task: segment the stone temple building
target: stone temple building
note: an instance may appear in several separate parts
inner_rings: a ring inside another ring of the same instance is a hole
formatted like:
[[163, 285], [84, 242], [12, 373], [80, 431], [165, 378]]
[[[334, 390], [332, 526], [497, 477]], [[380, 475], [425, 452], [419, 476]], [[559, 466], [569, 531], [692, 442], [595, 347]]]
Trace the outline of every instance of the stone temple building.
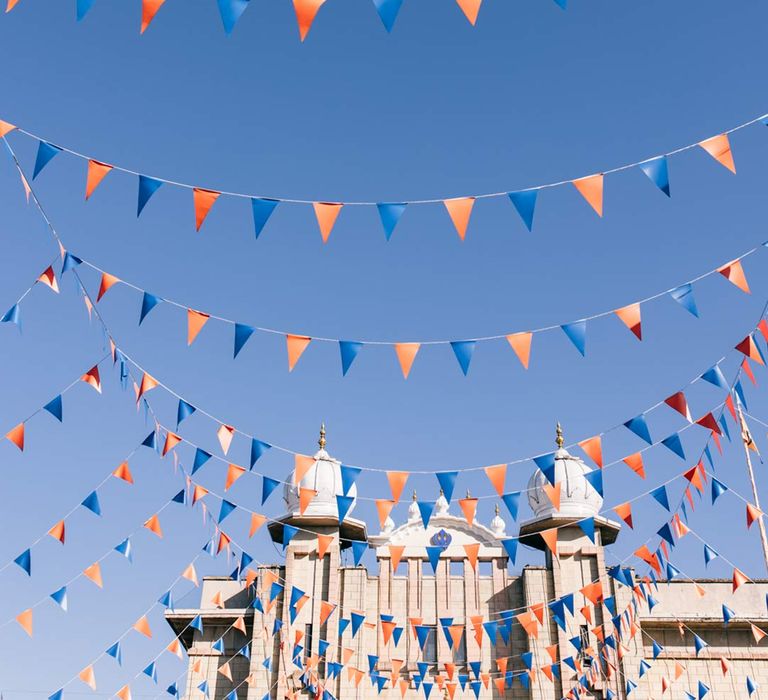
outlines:
[[[274, 700], [308, 698], [348, 700], [401, 699], [465, 700], [591, 698], [657, 698], [710, 700], [756, 697], [768, 690], [768, 643], [758, 644], [768, 626], [766, 607], [767, 582], [749, 582], [732, 594], [731, 580], [651, 579], [638, 559], [638, 570], [606, 564], [605, 553], [620, 533], [620, 524], [599, 515], [603, 500], [585, 476], [592, 469], [564, 449], [560, 428], [554, 464], [555, 484], [560, 484], [559, 505], [540, 469], [532, 475], [526, 493], [534, 518], [521, 523], [519, 533], [509, 533], [499, 511], [488, 525], [469, 519], [441, 495], [425, 529], [417, 502], [411, 504], [407, 522], [397, 525], [388, 516], [379, 534], [367, 534], [366, 524], [348, 515], [339, 523], [337, 496], [344, 495], [340, 465], [325, 449], [324, 432], [312, 466], [295, 486], [290, 478], [284, 488], [285, 515], [268, 525], [272, 540], [281, 545], [285, 526], [298, 528], [285, 549], [285, 563], [259, 567], [246, 581], [215, 577], [204, 579], [200, 608], [168, 611], [167, 619], [189, 656], [185, 695], [192, 700]], [[512, 534], [521, 544], [543, 550], [546, 563], [511, 573]], [[352, 541], [365, 542], [376, 553], [377, 571], [342, 563], [342, 552]], [[318, 492], [302, 513], [301, 487]], [[318, 559], [318, 543], [323, 540], [328, 549]], [[354, 484], [346, 495], [356, 498]], [[668, 573], [662, 560], [659, 573]]]

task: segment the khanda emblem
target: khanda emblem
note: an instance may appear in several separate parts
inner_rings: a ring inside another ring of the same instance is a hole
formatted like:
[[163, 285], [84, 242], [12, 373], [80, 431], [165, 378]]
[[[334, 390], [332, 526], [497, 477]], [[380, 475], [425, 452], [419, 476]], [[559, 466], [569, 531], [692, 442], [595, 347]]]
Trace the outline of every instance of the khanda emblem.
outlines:
[[451, 535], [443, 529], [441, 529], [432, 536], [430, 540], [430, 544], [434, 546], [438, 546], [444, 548], [448, 547], [451, 543], [452, 539]]

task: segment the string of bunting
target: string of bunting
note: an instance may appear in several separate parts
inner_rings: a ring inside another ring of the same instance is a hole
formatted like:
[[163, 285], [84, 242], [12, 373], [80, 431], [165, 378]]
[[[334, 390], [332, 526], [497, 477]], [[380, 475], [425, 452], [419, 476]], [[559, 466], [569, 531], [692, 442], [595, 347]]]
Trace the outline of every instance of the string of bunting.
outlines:
[[[362, 206], [376, 209], [388, 241], [407, 207], [411, 205], [436, 204], [444, 207], [460, 239], [464, 241], [476, 200], [496, 198], [509, 199], [528, 230], [531, 230], [540, 191], [571, 185], [599, 216], [603, 215], [604, 178], [629, 170], [639, 170], [668, 197], [671, 193], [668, 161], [671, 157], [693, 149], [701, 149], [732, 173], [736, 171], [729, 135], [755, 124], [768, 125], [768, 113], [752, 119], [719, 134], [654, 157], [573, 179], [549, 183], [520, 190], [468, 195], [458, 197], [401, 201], [337, 201], [307, 200], [230, 192], [201, 187], [145, 174], [117, 165], [104, 162], [44, 139], [9, 122], [0, 121], [0, 136], [4, 138], [14, 130], [38, 142], [33, 179], [58, 155], [63, 152], [87, 162], [85, 196], [88, 200], [110, 172], [115, 171], [138, 177], [138, 195], [137, 216], [141, 214], [146, 205], [163, 185], [192, 190], [196, 231], [200, 229], [217, 200], [222, 196], [249, 200], [255, 235], [257, 239], [279, 204], [307, 205], [312, 207], [323, 242], [327, 242], [344, 206]], [[29, 186], [27, 180], [23, 178], [25, 189]]]
[[[303, 43], [308, 34], [320, 9], [327, 0], [293, 0], [292, 4], [295, 12], [300, 38]], [[242, 15], [249, 6], [250, 0], [217, 0], [218, 9], [226, 35], [231, 34]], [[391, 32], [404, 0], [373, 0], [373, 5], [386, 31]], [[141, 17], [140, 34], [145, 32], [166, 0], [141, 0]], [[476, 23], [483, 0], [456, 0], [456, 4], [473, 27]], [[97, 0], [75, 0], [75, 12], [77, 21], [84, 19]], [[20, 0], [6, 0], [6, 13], [11, 11], [19, 4]], [[563, 10], [567, 9], [567, 0], [553, 0]]]

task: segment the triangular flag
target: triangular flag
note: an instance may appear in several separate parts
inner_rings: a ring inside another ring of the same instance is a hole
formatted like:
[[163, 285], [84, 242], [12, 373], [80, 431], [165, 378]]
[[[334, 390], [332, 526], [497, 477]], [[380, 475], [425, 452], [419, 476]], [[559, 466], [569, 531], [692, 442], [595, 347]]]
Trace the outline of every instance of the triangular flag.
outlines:
[[52, 266], [50, 266], [38, 277], [37, 281], [48, 286], [52, 290], [57, 293], [59, 293], [59, 286]]
[[384, 528], [387, 520], [395, 504], [395, 501], [387, 499], [376, 499], [375, 501], [378, 513], [381, 528]]
[[584, 451], [587, 455], [598, 467], [602, 469], [603, 465], [602, 449], [601, 436], [596, 436], [580, 442], [578, 444]]
[[477, 563], [480, 545], [479, 543], [474, 543], [470, 544], [464, 544], [463, 546], [471, 567], [475, 572]]
[[529, 332], [523, 332], [507, 335], [506, 338], [512, 348], [525, 369], [528, 369], [529, 365], [532, 340], [533, 334]]
[[403, 343], [396, 343], [394, 346], [404, 379], [407, 379], [411, 370], [412, 365], [420, 348], [420, 343], [410, 342]]
[[641, 308], [639, 303], [634, 303], [616, 310], [615, 313], [619, 318], [639, 340], [642, 340], [641, 315]]
[[64, 545], [65, 541], [65, 521], [61, 520], [50, 529], [47, 534], [57, 540]]
[[693, 288], [691, 284], [684, 284], [671, 291], [670, 296], [685, 309], [694, 316], [698, 318], [699, 314], [693, 293]]
[[315, 464], [315, 459], [310, 456], [299, 454], [294, 454], [294, 465], [293, 484], [299, 484], [304, 477]]
[[478, 498], [469, 498], [459, 499], [459, 503], [467, 523], [471, 526], [475, 519], [478, 502]]
[[301, 41], [303, 42], [310, 30], [319, 9], [324, 4], [325, 0], [293, 0], [294, 9], [296, 14]]
[[101, 299], [108, 290], [117, 283], [121, 281], [119, 278], [106, 272], [103, 272], [101, 278], [100, 285], [97, 296], [97, 302], [101, 300]]
[[735, 174], [736, 172], [734, 160], [729, 141], [728, 135], [724, 133], [699, 142], [698, 145], [706, 151], [712, 157], [725, 167]]
[[251, 200], [255, 237], [258, 239], [263, 229], [279, 202], [278, 200], [262, 198], [252, 198]]
[[554, 555], [557, 555], [557, 550], [558, 532], [556, 528], [552, 528], [542, 531], [540, 534], [542, 538], [548, 547]]
[[249, 0], [218, 0], [218, 4], [221, 17], [225, 32], [228, 36], [232, 32], [237, 22], [240, 18], [242, 14], [248, 6]]
[[252, 513], [251, 516], [249, 533], [248, 537], [251, 538], [263, 525], [266, 521], [266, 517], [262, 515], [256, 513]]
[[234, 351], [233, 358], [236, 358], [243, 347], [255, 330], [253, 327], [243, 324], [235, 323], [234, 346]]
[[642, 457], [642, 453], [638, 452], [624, 458], [623, 460], [625, 464], [640, 477], [644, 479], [646, 478]]
[[345, 376], [363, 346], [363, 343], [352, 341], [345, 341], [339, 340], [339, 345], [342, 368], [342, 375]]
[[146, 616], [144, 615], [133, 625], [133, 629], [138, 632], [149, 638], [152, 638], [152, 634], [150, 626]]
[[641, 169], [650, 180], [663, 192], [669, 197], [670, 195], [670, 189], [668, 169], [668, 164], [666, 154], [643, 162], [639, 166]]
[[719, 268], [716, 270], [733, 284], [746, 293], [751, 293], [743, 268], [742, 264], [739, 259]]
[[235, 433], [235, 427], [224, 424], [221, 424], [217, 431], [217, 437], [220, 443], [221, 448], [224, 455], [228, 453], [230, 447]]
[[[562, 482], [558, 482], [555, 486], [545, 482], [542, 487], [556, 512], [559, 511], [560, 507], [561, 493]], [[600, 471], [595, 473], [600, 474]]]
[[7, 432], [5, 437], [16, 446], [19, 450], [23, 451], [25, 443], [25, 423], [20, 423], [9, 431]]
[[17, 623], [24, 629], [28, 636], [33, 637], [33, 610], [30, 608], [18, 614], [15, 618]]
[[61, 148], [52, 144], [40, 140], [33, 172], [33, 181], [42, 170], [57, 154], [61, 152]]
[[142, 35], [154, 18], [160, 7], [164, 4], [165, 0], [143, 0], [142, 5], [142, 19], [140, 32]]
[[582, 320], [562, 325], [561, 328], [566, 335], [577, 349], [583, 357], [585, 355], [586, 333], [587, 329], [586, 320]]
[[288, 334], [285, 335], [286, 339], [288, 358], [288, 363], [289, 371], [292, 371], [301, 356], [311, 341], [311, 337]]
[[163, 535], [162, 530], [160, 525], [159, 518], [157, 514], [155, 514], [148, 519], [144, 524], [144, 528], [148, 529], [162, 539]]
[[228, 491], [231, 487], [247, 470], [243, 467], [233, 464], [229, 463], [228, 467], [224, 490]]
[[187, 338], [188, 346], [192, 344], [211, 316], [206, 313], [194, 310], [190, 308], [187, 312], [188, 337]]
[[531, 231], [533, 222], [535, 208], [537, 200], [538, 190], [534, 189], [508, 193], [508, 196], [525, 224], [528, 230]]
[[465, 376], [467, 375], [472, 358], [476, 345], [476, 341], [451, 341], [450, 344], [462, 371]]
[[622, 520], [633, 530], [632, 514], [630, 502], [626, 502], [615, 507], [613, 509]]
[[504, 492], [507, 468], [507, 464], [498, 464], [500, 465], [489, 466], [484, 468], [484, 472], [500, 497], [504, 497]]
[[[163, 181], [144, 175], [139, 175], [138, 203], [137, 204], [137, 218], [141, 214], [148, 201], [163, 184]], [[153, 2], [162, 4], [165, 0], [144, 0], [144, 5], [146, 9], [147, 4]]]
[[[377, 206], [378, 211], [387, 241], [389, 241], [395, 228], [406, 208], [406, 203], [379, 203]], [[387, 30], [390, 31], [394, 22], [403, 0], [374, 0], [379, 15]]]
[[573, 179], [572, 183], [583, 197], [601, 218], [603, 215], [603, 173], [590, 176], [574, 180]]
[[475, 26], [482, 0], [455, 0], [471, 24]]
[[392, 569], [393, 573], [395, 572], [399, 564], [403, 554], [405, 547], [404, 545], [391, 545], [391, 543], [388, 547], [390, 556]]
[[475, 201], [475, 197], [465, 197], [463, 198], [449, 199], [442, 201], [452, 221], [461, 240], [465, 239], [466, 232]]
[[196, 230], [199, 231], [212, 207], [220, 195], [220, 192], [195, 187], [193, 190], [193, 201], [195, 212]]
[[90, 664], [78, 674], [78, 678], [84, 683], [89, 686], [92, 690], [96, 691], [96, 685], [95, 674], [92, 666]]
[[103, 587], [103, 583], [99, 561], [95, 563], [83, 570], [83, 575], [85, 576], [101, 589]]
[[145, 291], [143, 294], [142, 303], [140, 314], [139, 325], [141, 324], [149, 312], [162, 301], [162, 299]]
[[[299, 487], [299, 494], [300, 514], [303, 516], [307, 508], [318, 492], [316, 490], [302, 487]], [[343, 517], [340, 512], [339, 519], [343, 521]], [[347, 498], [345, 497], [341, 497], [337, 496], [337, 498]]]
[[86, 189], [85, 197], [87, 201], [107, 174], [111, 171], [113, 166], [93, 160], [88, 160], [88, 167]]
[[396, 504], [399, 501], [408, 478], [409, 472], [386, 471], [387, 477], [392, 494], [393, 499]]
[[314, 202], [313, 206], [318, 225], [320, 230], [323, 242], [327, 243], [343, 204], [339, 203], [319, 202]]

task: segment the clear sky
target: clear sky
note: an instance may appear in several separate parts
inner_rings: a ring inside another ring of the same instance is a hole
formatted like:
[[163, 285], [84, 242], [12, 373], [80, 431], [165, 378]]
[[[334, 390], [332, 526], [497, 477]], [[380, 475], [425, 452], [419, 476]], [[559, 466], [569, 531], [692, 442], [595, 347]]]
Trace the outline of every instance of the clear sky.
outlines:
[[[394, 31], [388, 36], [367, 0], [329, 0], [301, 45], [289, 0], [254, 1], [229, 39], [224, 35], [214, 0], [169, 0], [145, 35], [139, 36], [139, 3], [97, 1], [84, 22], [74, 22], [74, 2], [23, 1], [0, 21], [0, 48], [5, 64], [1, 118], [102, 161], [204, 187], [299, 199], [397, 201], [511, 190], [583, 176], [678, 148], [768, 112], [763, 64], [768, 8], [757, 2], [574, 2], [566, 13], [549, 0], [487, 0], [473, 29], [451, 0], [406, 0]], [[465, 339], [558, 324], [624, 305], [697, 277], [768, 239], [765, 226], [768, 130], [758, 124], [733, 136], [736, 177], [697, 148], [670, 160], [671, 200], [635, 169], [606, 179], [603, 220], [568, 185], [541, 194], [533, 233], [528, 233], [506, 199], [478, 202], [465, 242], [460, 241], [441, 205], [411, 206], [387, 244], [374, 208], [345, 209], [325, 246], [309, 206], [281, 206], [256, 242], [247, 201], [221, 198], [197, 234], [190, 192], [165, 186], [136, 221], [136, 178], [113, 172], [85, 204], [85, 163], [61, 154], [34, 184], [65, 244], [78, 255], [158, 295], [242, 322], [331, 338], [385, 340]], [[584, 360], [559, 330], [537, 336], [528, 373], [503, 341], [478, 345], [468, 378], [463, 376], [448, 346], [424, 347], [405, 383], [391, 348], [364, 348], [345, 379], [333, 344], [313, 344], [290, 375], [281, 337], [256, 334], [233, 362], [231, 328], [211, 322], [188, 349], [184, 314], [161, 305], [137, 328], [141, 296], [123, 286], [112, 289], [99, 306], [115, 338], [147, 370], [198, 406], [247, 432], [298, 451], [313, 452], [320, 422], [327, 422], [329, 452], [346, 463], [396, 469], [458, 469], [515, 460], [553, 449], [555, 421], [561, 420], [569, 443], [618, 425], [684, 386], [728, 352], [755, 325], [768, 294], [764, 252], [744, 264], [753, 293], [749, 297], [716, 275], [697, 285], [698, 321], [668, 298], [644, 306], [642, 344], [614, 317], [590, 324]], [[131, 460], [136, 486], [109, 481], [101, 491], [102, 519], [80, 509], [69, 521], [65, 548], [46, 537], [33, 551], [33, 577], [12, 566], [0, 571], [0, 624], [55, 590], [135, 530], [133, 567], [114, 556], [103, 562], [104, 591], [81, 579], [71, 585], [67, 615], [49, 602], [37, 609], [33, 641], [13, 622], [1, 627], [0, 681], [6, 698], [45, 697], [102, 652], [152, 604], [207, 540], [199, 515], [177, 506], [162, 511], [163, 541], [140, 528], [181, 486], [170, 465], [145, 450]], [[3, 443], [0, 567], [36, 539], [129, 454], [149, 430], [106, 365], [102, 398], [82, 384], [64, 397], [64, 424], [39, 414], [28, 424], [25, 454]], [[1, 433], [43, 405], [105, 353], [101, 330], [89, 321], [71, 279], [63, 279], [60, 297], [39, 286], [22, 303], [23, 335], [10, 325], [0, 328]], [[58, 252], [35, 209], [27, 206], [9, 159], [0, 159], [1, 306], [10, 306]], [[707, 497], [690, 523], [695, 532], [752, 576], [764, 576], [756, 529], [745, 531], [743, 502], [725, 496], [713, 510]], [[683, 433], [687, 462], [658, 447], [647, 453], [645, 483], [620, 464], [605, 473], [606, 506], [631, 498], [683, 471], [700, 453], [706, 432], [696, 427]], [[96, 665], [99, 693], [112, 694], [152, 659], [171, 638], [156, 607], [150, 616], [155, 638], [127, 637], [122, 670], [109, 658]], [[647, 498], [635, 508], [636, 533], [622, 532], [608, 563], [625, 558], [665, 522], [662, 509]], [[487, 524], [493, 513], [492, 489], [477, 472], [459, 477], [456, 493], [483, 496], [478, 518]], [[741, 451], [731, 448], [717, 464], [723, 482], [748, 494]], [[689, 575], [704, 575], [701, 543], [689, 537], [672, 560]], [[723, 402], [723, 392], [699, 382], [688, 394], [695, 418]], [[197, 414], [184, 425], [186, 437], [214, 451], [216, 425]], [[606, 463], [643, 446], [623, 429], [604, 438]], [[664, 406], [648, 419], [658, 438], [686, 425], [682, 418]], [[261, 481], [246, 476], [231, 490], [232, 500], [257, 509]], [[273, 451], [258, 466], [279, 479], [289, 474], [292, 459]], [[269, 563], [281, 557], [263, 532], [249, 545], [252, 555]], [[370, 499], [387, 493], [382, 475], [363, 474], [360, 494]], [[162, 688], [182, 673], [183, 664], [166, 654], [158, 665]], [[166, 424], [175, 420], [175, 403], [157, 389], [149, 397]], [[529, 461], [510, 468], [507, 489], [524, 489], [533, 468]], [[9, 139], [30, 174], [36, 144], [14, 134]], [[198, 474], [210, 488], [222, 491], [225, 471], [213, 463]], [[751, 413], [768, 420], [768, 401], [748, 386]], [[247, 540], [246, 516], [235, 512], [227, 526], [238, 541]], [[437, 497], [435, 478], [412, 479], [421, 499]], [[354, 513], [378, 529], [372, 504], [361, 501]], [[226, 573], [232, 566], [203, 558], [199, 572]], [[236, 439], [229, 456], [238, 463], [247, 461], [247, 443]], [[715, 560], [705, 575], [730, 578], [730, 566]], [[198, 595], [183, 583], [175, 596], [191, 606]], [[159, 690], [143, 677], [133, 694], [151, 696]], [[517, 566], [543, 561], [538, 552], [521, 551]], [[265, 512], [277, 516], [283, 504], [275, 494]], [[766, 451], [765, 432], [754, 425], [757, 444]], [[723, 368], [730, 379], [737, 363], [732, 355]], [[99, 277], [82, 271], [93, 294]], [[393, 514], [402, 523], [405, 504]]]

